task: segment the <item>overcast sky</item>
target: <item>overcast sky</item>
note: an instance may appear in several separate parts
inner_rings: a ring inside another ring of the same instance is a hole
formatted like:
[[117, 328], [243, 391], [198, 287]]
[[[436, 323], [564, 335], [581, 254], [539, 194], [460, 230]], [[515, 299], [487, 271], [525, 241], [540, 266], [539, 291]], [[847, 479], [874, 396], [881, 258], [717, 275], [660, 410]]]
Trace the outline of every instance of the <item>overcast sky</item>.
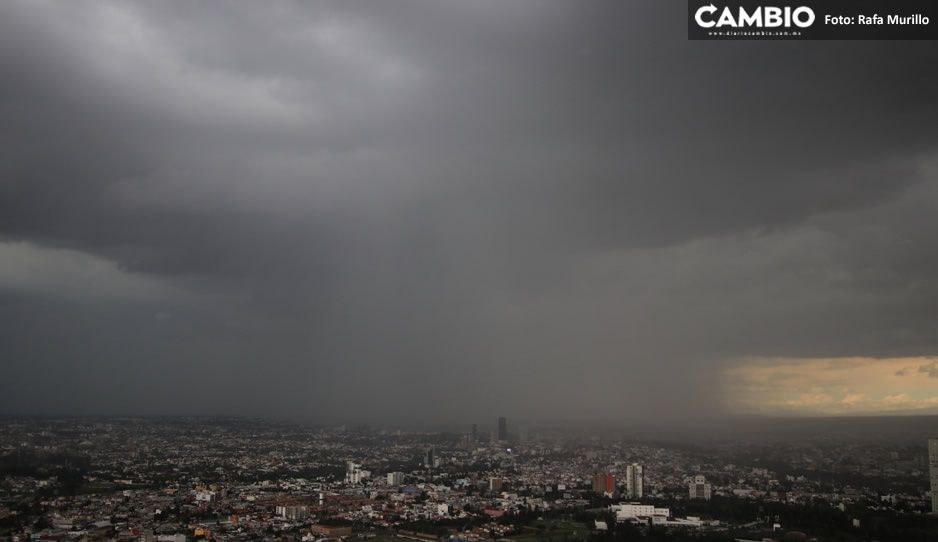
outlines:
[[930, 42], [689, 42], [684, 2], [581, 1], [141, 2], [11, 0], [0, 5], [0, 413], [241, 414], [332, 420], [488, 421], [497, 414], [514, 419], [615, 419], [733, 413], [926, 411], [938, 401], [938, 107], [938, 49]]

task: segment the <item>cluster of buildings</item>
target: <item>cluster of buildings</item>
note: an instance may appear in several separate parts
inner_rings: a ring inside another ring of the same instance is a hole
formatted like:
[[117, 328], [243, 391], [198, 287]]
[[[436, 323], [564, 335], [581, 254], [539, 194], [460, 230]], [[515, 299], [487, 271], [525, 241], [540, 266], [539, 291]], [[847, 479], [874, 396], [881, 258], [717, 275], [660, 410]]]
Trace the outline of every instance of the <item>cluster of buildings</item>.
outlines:
[[[855, 448], [851, 464], [833, 459], [851, 445], [777, 444], [758, 449], [742, 444], [719, 450], [645, 443], [617, 436], [606, 438], [549, 429], [510, 435], [506, 418], [498, 419], [488, 439], [474, 425], [465, 433], [422, 432], [340, 427], [308, 427], [249, 420], [176, 418], [172, 419], [44, 420], [7, 420], [0, 431], [0, 468], [6, 468], [0, 487], [0, 539], [251, 540], [270, 538], [305, 540], [354, 536], [440, 536], [439, 530], [427, 534], [428, 524], [468, 540], [509, 536], [538, 518], [584, 510], [607, 510], [617, 522], [691, 529], [727, 529], [729, 522], [674, 511], [717, 498], [751, 502], [800, 503], [821, 499], [841, 508], [858, 503], [911, 514], [931, 509], [922, 460], [916, 448]], [[788, 465], [780, 470], [776, 450], [785, 449]], [[855, 484], [860, 474], [877, 483]], [[928, 449], [934, 465], [938, 444]], [[844, 483], [830, 483], [843, 475]]]
[[[624, 496], [630, 499], [641, 499], [643, 495], [643, 467], [636, 463], [626, 465], [625, 472], [625, 487]], [[610, 472], [595, 473], [592, 479], [592, 492], [604, 494], [611, 497], [617, 494], [616, 478], [614, 474]]]
[[696, 516], [690, 516], [679, 518], [673, 516], [670, 509], [647, 504], [632, 503], [624, 503], [610, 506], [610, 511], [614, 513], [617, 522], [627, 522], [657, 526], [690, 528], [717, 527], [721, 525], [720, 520], [704, 520]]

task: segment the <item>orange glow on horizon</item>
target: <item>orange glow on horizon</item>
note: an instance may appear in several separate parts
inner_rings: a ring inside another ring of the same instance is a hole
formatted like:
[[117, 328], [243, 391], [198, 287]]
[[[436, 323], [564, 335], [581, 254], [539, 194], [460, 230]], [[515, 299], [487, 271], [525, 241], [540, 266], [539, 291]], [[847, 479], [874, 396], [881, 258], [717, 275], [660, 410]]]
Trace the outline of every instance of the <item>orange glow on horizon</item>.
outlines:
[[938, 357], [875, 358], [859, 357], [841, 358], [747, 358], [738, 365], [723, 371], [727, 410], [736, 413], [827, 415], [852, 414], [927, 413], [938, 412]]

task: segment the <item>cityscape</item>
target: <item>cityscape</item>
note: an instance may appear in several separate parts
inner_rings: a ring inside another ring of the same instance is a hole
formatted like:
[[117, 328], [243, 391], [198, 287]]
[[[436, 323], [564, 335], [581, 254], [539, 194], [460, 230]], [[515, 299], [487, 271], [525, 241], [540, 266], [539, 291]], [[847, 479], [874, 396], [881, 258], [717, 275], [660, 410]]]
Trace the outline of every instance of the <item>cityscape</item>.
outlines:
[[792, 5], [690, 0], [0, 0], [0, 542], [938, 542], [938, 3], [921, 0], [801, 0]]
[[691, 441], [676, 440], [676, 434], [651, 430], [511, 424], [505, 416], [490, 424], [473, 424], [464, 431], [327, 427], [256, 419], [187, 417], [183, 418], [4, 418], [0, 444], [0, 537], [9, 540], [133, 540], [181, 542], [189, 540], [416, 540], [420, 541], [545, 540], [678, 540], [725, 541], [856, 540], [933, 540], [938, 530], [938, 493], [931, 492], [938, 477], [938, 438], [919, 443], [909, 437], [935, 424], [931, 418], [910, 427], [906, 437], [885, 441], [863, 433], [879, 421], [847, 422], [827, 419], [820, 426], [852, 425], [847, 432], [834, 430], [824, 439], [784, 422], [761, 422], [762, 436], [740, 439], [725, 431], [684, 433]]

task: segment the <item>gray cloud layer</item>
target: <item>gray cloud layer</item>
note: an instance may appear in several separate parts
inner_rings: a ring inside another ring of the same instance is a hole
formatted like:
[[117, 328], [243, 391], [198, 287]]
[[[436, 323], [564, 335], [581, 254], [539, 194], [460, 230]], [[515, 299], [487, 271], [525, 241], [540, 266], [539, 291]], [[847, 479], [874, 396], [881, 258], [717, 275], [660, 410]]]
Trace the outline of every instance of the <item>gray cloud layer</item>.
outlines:
[[467, 419], [499, 413], [525, 417], [605, 417], [711, 411], [719, 407], [719, 369], [738, 356], [934, 355], [936, 348], [936, 178], [938, 51], [927, 42], [687, 42], [684, 6], [623, 2], [228, 2], [21, 2], [0, 5], [0, 116], [0, 259], [0, 358], [4, 366], [0, 410], [8, 412], [222, 412], [338, 418]]

